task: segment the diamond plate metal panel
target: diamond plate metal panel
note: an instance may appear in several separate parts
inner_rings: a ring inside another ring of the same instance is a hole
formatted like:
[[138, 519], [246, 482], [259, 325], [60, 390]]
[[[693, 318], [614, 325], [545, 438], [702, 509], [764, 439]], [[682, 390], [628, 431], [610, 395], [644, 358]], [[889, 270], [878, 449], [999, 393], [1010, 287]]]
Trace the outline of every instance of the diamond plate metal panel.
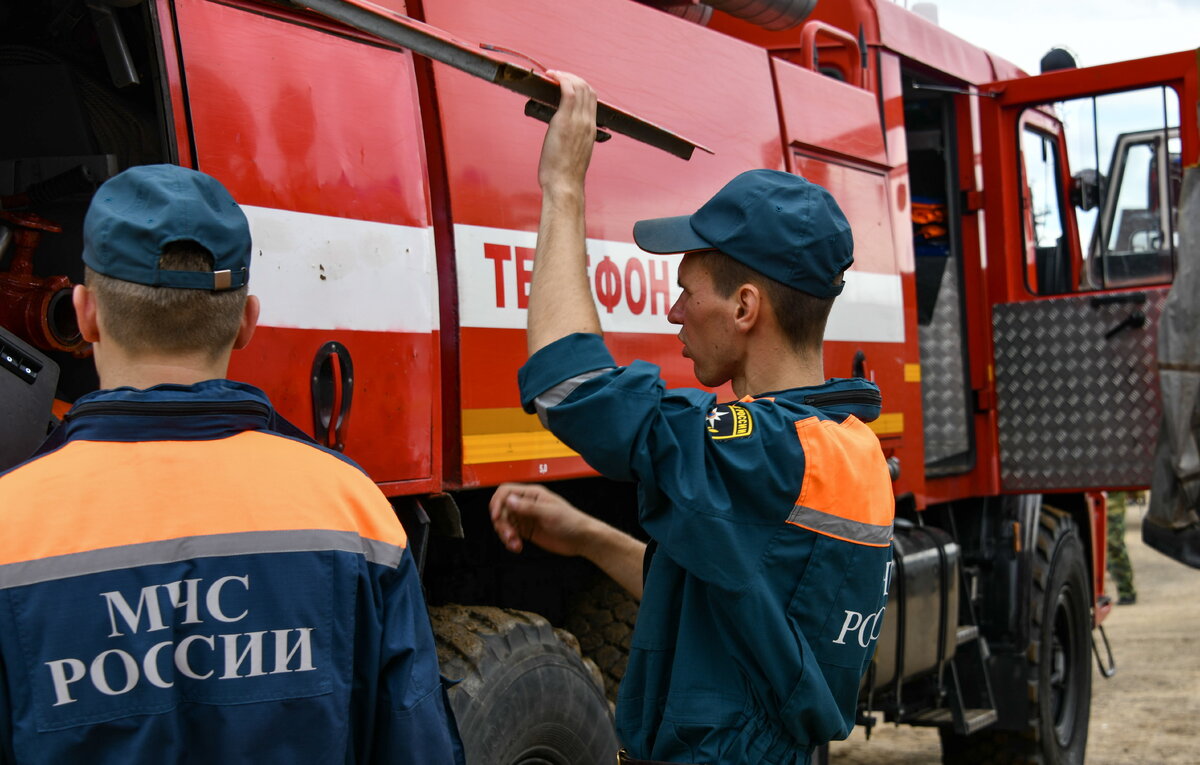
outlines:
[[[1153, 452], [1161, 415], [1161, 402], [1155, 364], [1157, 328], [1167, 290], [1145, 290], [1146, 303], [1094, 304], [1090, 295], [993, 306], [995, 363], [1002, 487], [1016, 491], [1106, 487], [1149, 483], [1153, 466]], [[1143, 328], [1125, 328], [1106, 339], [1105, 335], [1139, 311], [1147, 318]]]
[[932, 319], [929, 325], [918, 327], [921, 367], [921, 382], [926, 466], [969, 451], [969, 437], [960, 304], [956, 261], [950, 260], [944, 269]]

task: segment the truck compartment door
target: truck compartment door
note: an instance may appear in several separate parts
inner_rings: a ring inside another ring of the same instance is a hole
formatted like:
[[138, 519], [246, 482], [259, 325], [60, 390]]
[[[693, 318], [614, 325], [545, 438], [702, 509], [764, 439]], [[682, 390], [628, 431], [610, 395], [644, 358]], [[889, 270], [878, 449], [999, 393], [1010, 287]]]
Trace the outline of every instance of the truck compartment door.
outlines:
[[174, 20], [175, 34], [166, 36], [169, 82], [181, 161], [221, 179], [248, 215], [254, 240], [250, 290], [262, 299], [260, 326], [249, 348], [235, 354], [230, 375], [265, 388], [284, 417], [359, 463], [390, 494], [437, 490], [440, 401], [437, 282], [422, 130], [411, 53], [338, 33], [283, 8], [276, 13], [203, 0], [163, 0], [160, 17]]
[[1156, 355], [1158, 324], [1176, 264], [1180, 167], [1197, 162], [1197, 77], [1194, 53], [1182, 53], [988, 84], [981, 108], [985, 145], [993, 148], [984, 158], [985, 198], [1001, 482], [1004, 490], [1021, 492], [1136, 487], [1149, 484], [1162, 409]]

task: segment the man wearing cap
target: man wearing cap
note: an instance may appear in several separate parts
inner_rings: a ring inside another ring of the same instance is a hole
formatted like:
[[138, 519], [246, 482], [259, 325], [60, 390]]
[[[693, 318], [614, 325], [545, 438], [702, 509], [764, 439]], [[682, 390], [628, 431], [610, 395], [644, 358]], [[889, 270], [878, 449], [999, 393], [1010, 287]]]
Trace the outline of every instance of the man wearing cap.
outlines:
[[858, 688], [880, 630], [890, 567], [894, 505], [889, 475], [878, 441], [866, 425], [880, 410], [880, 391], [866, 379], [824, 379], [821, 342], [826, 317], [853, 257], [850, 227], [832, 197], [822, 188], [787, 173], [759, 169], [738, 175], [693, 215], [639, 222], [633, 232], [639, 246], [656, 253], [685, 253], [679, 267], [680, 296], [669, 313], [700, 382], [709, 387], [731, 382], [739, 401], [720, 404], [708, 390], [666, 388], [655, 366], [641, 361], [618, 367], [604, 346], [585, 272], [583, 182], [594, 139], [595, 96], [583, 80], [561, 73], [562, 101], [545, 138], [539, 170], [543, 202], [528, 315], [529, 360], [518, 375], [523, 404], [605, 477], [638, 481], [639, 519], [653, 543], [648, 547], [570, 506], [543, 487], [510, 484], [498, 488], [490, 506], [496, 531], [512, 551], [528, 540], [556, 553], [587, 556], [642, 600], [616, 713], [624, 763], [806, 764], [814, 747], [851, 732]]
[[225, 189], [210, 176], [171, 164], [130, 168], [99, 187], [84, 222], [85, 286], [75, 287], [74, 300], [82, 335], [92, 343], [102, 390], [82, 396], [35, 458], [0, 476], [0, 677], [0, 762], [42, 763], [461, 762], [418, 578], [401, 525], [387, 500], [355, 463], [317, 445], [275, 413], [262, 390], [224, 378], [231, 351], [250, 342], [260, 304], [246, 293], [252, 243], [246, 217]]

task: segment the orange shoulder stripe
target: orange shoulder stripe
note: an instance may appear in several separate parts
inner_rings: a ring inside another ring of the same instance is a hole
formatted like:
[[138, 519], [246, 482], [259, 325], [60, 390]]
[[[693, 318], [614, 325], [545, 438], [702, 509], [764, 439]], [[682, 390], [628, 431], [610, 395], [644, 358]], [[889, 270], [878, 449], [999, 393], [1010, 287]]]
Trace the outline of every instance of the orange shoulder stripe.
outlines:
[[251, 431], [216, 441], [73, 442], [0, 478], [0, 514], [7, 532], [0, 536], [0, 565], [110, 547], [213, 534], [308, 529], [355, 532], [361, 537], [403, 547], [407, 537], [388, 501], [367, 476], [353, 466], [304, 443], [266, 433]]
[[802, 487], [795, 504], [804, 521], [795, 524], [835, 537], [879, 545], [879, 538], [885, 529], [889, 538], [894, 516], [894, 500], [889, 472], [878, 439], [868, 427], [855, 417], [849, 416], [842, 423], [812, 417], [801, 420], [794, 424], [806, 458]]

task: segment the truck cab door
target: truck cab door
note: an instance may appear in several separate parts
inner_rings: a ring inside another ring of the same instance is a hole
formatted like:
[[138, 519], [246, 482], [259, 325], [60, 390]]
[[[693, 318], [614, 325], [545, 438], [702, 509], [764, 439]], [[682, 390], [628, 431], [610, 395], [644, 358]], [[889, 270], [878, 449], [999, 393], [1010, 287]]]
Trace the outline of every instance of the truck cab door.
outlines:
[[1000, 482], [1004, 491], [1023, 492], [1139, 487], [1149, 485], [1162, 410], [1155, 354], [1159, 318], [1176, 269], [1181, 168], [1197, 161], [1197, 74], [1194, 54], [1190, 52], [993, 83], [984, 87], [981, 108], [988, 262], [986, 273], [991, 305]]

